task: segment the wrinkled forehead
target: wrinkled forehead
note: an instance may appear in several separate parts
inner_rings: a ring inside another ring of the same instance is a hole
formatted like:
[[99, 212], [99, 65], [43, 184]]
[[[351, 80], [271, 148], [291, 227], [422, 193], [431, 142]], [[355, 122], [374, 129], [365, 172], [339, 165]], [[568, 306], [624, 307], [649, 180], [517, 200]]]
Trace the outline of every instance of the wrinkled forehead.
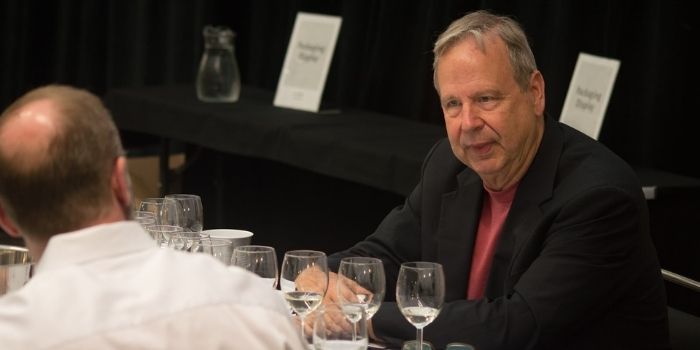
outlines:
[[0, 151], [3, 157], [16, 163], [19, 170], [30, 167], [45, 158], [48, 152], [51, 141], [57, 136], [59, 129], [56, 103], [46, 99], [30, 102], [10, 113], [0, 129]]

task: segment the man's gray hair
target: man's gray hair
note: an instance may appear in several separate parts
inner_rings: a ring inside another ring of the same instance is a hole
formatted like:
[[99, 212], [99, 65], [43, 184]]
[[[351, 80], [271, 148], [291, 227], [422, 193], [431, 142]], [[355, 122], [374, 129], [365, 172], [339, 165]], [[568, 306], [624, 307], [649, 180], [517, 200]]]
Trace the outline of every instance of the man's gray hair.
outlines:
[[537, 68], [534, 56], [528, 43], [527, 37], [519, 24], [512, 19], [504, 16], [497, 16], [486, 11], [480, 10], [468, 14], [454, 21], [436, 40], [433, 51], [434, 55], [433, 69], [434, 73], [433, 77], [435, 88], [439, 91], [437, 76], [437, 67], [440, 59], [446, 51], [463, 40], [473, 36], [483, 52], [484, 48], [483, 36], [495, 32], [504, 42], [508, 51], [514, 78], [522, 90], [528, 89], [530, 76]]

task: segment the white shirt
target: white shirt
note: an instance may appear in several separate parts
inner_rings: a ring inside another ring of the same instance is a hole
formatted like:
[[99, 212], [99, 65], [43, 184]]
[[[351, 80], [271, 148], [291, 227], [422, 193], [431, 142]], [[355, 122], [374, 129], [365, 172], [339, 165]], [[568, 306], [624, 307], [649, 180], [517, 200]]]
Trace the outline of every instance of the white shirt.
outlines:
[[134, 222], [118, 222], [89, 228], [52, 237], [49, 242], [31, 280], [22, 288], [0, 298], [0, 346], [3, 350], [20, 349], [305, 349], [300, 336], [300, 329], [289, 319], [289, 312], [282, 299], [265, 281], [242, 269], [225, 266], [208, 255], [179, 252], [171, 249], [157, 248], [154, 241]]

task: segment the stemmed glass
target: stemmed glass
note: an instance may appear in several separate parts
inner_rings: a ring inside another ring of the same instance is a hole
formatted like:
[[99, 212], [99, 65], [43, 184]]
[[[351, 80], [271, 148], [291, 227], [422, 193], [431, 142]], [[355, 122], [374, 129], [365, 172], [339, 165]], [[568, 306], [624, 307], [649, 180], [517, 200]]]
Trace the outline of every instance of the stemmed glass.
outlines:
[[360, 315], [350, 311], [356, 310], [355, 306], [360, 306], [368, 321], [377, 312], [384, 297], [386, 289], [385, 273], [382, 261], [376, 258], [364, 257], [346, 257], [341, 260], [338, 272], [338, 276], [336, 288], [338, 295], [339, 304], [351, 322], [355, 323]]
[[432, 322], [438, 315], [444, 302], [445, 284], [442, 265], [430, 262], [408, 262], [401, 265], [397, 281], [396, 296], [396, 300], [401, 312], [408, 321], [416, 327], [417, 331], [417, 339], [418, 345], [417, 349], [423, 349], [423, 342], [422, 331], [424, 327]]
[[162, 248], [171, 246], [172, 242], [180, 239], [180, 235], [184, 232], [182, 228], [178, 226], [168, 225], [147, 225], [143, 227], [151, 236], [155, 240], [157, 245]]
[[211, 239], [202, 239], [195, 242], [191, 249], [191, 253], [192, 252], [204, 253], [212, 256], [226, 265], [230, 265], [231, 264], [233, 248], [229, 240], [221, 239], [209, 238]]
[[274, 247], [254, 245], [245, 245], [234, 248], [232, 260], [232, 265], [241, 267], [256, 274], [262, 278], [269, 281], [273, 288], [273, 289], [277, 287], [278, 278], [278, 271], [276, 253]]
[[168, 242], [168, 246], [177, 250], [181, 250], [189, 252], [192, 252], [196, 250], [203, 240], [210, 240], [209, 234], [202, 232], [193, 232], [182, 229], [184, 230]]
[[182, 217], [182, 209], [178, 201], [168, 198], [144, 198], [141, 202], [138, 210], [144, 212], [150, 212], [154, 214], [155, 224], [159, 225], [182, 226], [181, 215]]
[[285, 299], [293, 311], [295, 311], [299, 317], [301, 322], [301, 333], [303, 338], [306, 339], [304, 332], [304, 323], [305, 317], [319, 307], [325, 295], [328, 284], [328, 275], [327, 258], [325, 253], [319, 251], [307, 250], [295, 250], [286, 252], [283, 260], [280, 277], [281, 281], [280, 285]]
[[139, 211], [137, 210], [132, 212], [132, 219], [137, 222], [143, 227], [145, 227], [149, 225], [155, 225], [155, 216], [153, 212], [145, 211]]
[[368, 344], [367, 321], [362, 306], [356, 305], [348, 305], [342, 308], [355, 309], [351, 312], [358, 315], [358, 319], [351, 321], [346, 317], [347, 311], [343, 310], [338, 304], [327, 303], [322, 306], [316, 316], [313, 327], [313, 341], [314, 349], [324, 350], [339, 349], [358, 350], [363, 349], [367, 349]]
[[201, 199], [198, 195], [190, 194], [168, 194], [163, 198], [175, 200], [179, 205], [178, 209], [180, 210], [180, 224], [186, 231], [197, 232], [202, 231], [203, 227], [203, 211]]

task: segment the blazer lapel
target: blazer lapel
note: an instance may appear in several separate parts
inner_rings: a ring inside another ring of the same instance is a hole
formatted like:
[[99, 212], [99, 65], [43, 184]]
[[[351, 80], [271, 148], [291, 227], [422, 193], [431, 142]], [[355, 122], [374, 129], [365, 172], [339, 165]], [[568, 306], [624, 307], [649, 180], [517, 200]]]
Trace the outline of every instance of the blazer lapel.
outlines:
[[520, 267], [513, 265], [519, 254], [523, 253], [523, 248], [535, 232], [541, 221], [542, 214], [541, 205], [551, 198], [560, 155], [563, 147], [563, 136], [557, 122], [552, 120], [545, 116], [545, 129], [542, 141], [534, 160], [526, 174], [520, 182], [497, 246], [485, 292], [485, 296], [491, 298], [499, 296], [511, 288], [516, 281], [507, 278], [512, 275], [518, 275], [521, 271]]
[[458, 187], [457, 191], [443, 195], [440, 221], [438, 225], [437, 238], [438, 249], [437, 254], [437, 261], [443, 265], [446, 284], [446, 300], [465, 298], [469, 271], [472, 258], [472, 254], [481, 206], [483, 193], [483, 186], [481, 180], [470, 169], [466, 169], [458, 175]]

